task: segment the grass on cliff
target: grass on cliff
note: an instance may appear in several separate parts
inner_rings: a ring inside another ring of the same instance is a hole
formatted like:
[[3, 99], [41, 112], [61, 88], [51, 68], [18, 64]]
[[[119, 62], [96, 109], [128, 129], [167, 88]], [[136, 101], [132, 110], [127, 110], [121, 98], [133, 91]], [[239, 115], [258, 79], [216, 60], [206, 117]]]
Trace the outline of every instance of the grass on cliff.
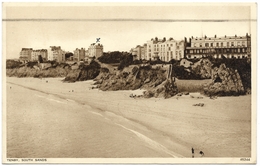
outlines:
[[203, 90], [204, 84], [208, 84], [211, 83], [211, 79], [197, 80], [184, 80], [176, 79], [177, 89], [178, 87], [178, 92], [198, 92], [202, 93], [205, 91]]

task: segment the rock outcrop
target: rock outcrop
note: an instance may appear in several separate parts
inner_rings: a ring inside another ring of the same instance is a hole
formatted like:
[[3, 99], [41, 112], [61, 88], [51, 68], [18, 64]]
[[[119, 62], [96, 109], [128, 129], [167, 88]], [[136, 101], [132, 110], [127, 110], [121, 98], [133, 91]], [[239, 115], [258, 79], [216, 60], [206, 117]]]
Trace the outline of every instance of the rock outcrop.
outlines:
[[221, 96], [240, 95], [245, 93], [245, 91], [242, 82], [242, 81], [238, 72], [236, 69], [228, 68], [227, 68], [225, 64], [221, 64], [218, 69], [216, 66], [212, 71], [212, 83], [209, 84], [204, 87], [204, 93], [209, 96]]
[[158, 97], [169, 98], [176, 95], [178, 92], [178, 90], [175, 81], [174, 83], [172, 79], [168, 79], [166, 80], [162, 83], [156, 87], [155, 88], [151, 88], [144, 92], [144, 97], [147, 98], [154, 97]]
[[101, 68], [101, 71], [98, 77], [95, 79], [97, 87], [98, 88], [105, 91], [110, 90], [129, 90], [144, 89], [148, 91], [144, 93], [144, 97], [163, 97], [168, 98], [175, 95], [177, 92], [177, 88], [174, 82], [168, 79], [167, 72], [167, 68], [163, 67], [159, 67], [153, 68], [150, 66], [144, 66], [132, 65], [125, 68], [122, 71], [118, 70], [114, 71], [110, 71], [106, 68]]
[[209, 59], [202, 59], [200, 60], [192, 65], [192, 67], [191, 65], [192, 71], [195, 75], [199, 75], [201, 79], [207, 79], [211, 78], [212, 66], [213, 65]]
[[[83, 81], [93, 79], [97, 77], [99, 75], [100, 71], [100, 66], [97, 62], [93, 61], [89, 64], [91, 65], [86, 65], [82, 64], [80, 65], [76, 68], [69, 71], [64, 80], [66, 82], [70, 82]], [[76, 66], [75, 64], [74, 66]]]

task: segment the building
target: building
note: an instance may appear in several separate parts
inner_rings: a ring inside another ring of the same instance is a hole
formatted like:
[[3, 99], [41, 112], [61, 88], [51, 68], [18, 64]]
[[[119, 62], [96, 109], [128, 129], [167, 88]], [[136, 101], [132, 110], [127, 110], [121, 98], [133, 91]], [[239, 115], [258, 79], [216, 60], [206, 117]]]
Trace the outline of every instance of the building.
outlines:
[[131, 55], [132, 53], [133, 59], [134, 60], [138, 60], [137, 49], [137, 47], [133, 48], [130, 50]]
[[208, 57], [210, 56], [216, 58], [224, 58], [222, 57], [229, 58], [251, 58], [251, 37], [247, 33], [246, 36], [229, 36], [217, 37], [216, 35], [213, 37], [207, 37], [207, 36], [199, 38], [194, 38], [192, 37], [186, 47], [185, 52], [185, 57], [189, 59]]
[[169, 38], [167, 41], [166, 38], [160, 39], [158, 40], [157, 36], [155, 39], [151, 39], [150, 41], [147, 41], [147, 53], [146, 60], [154, 60], [159, 59], [163, 61], [169, 61], [172, 59], [180, 60], [180, 59], [184, 57], [184, 52], [185, 46], [184, 41], [177, 41], [172, 38]]
[[142, 60], [146, 59], [147, 49], [147, 44], [145, 44], [142, 46], [138, 45], [134, 48], [131, 49], [130, 52], [133, 56], [133, 59], [136, 60]]
[[25, 60], [30, 61], [31, 59], [33, 49], [31, 48], [22, 48], [22, 50], [21, 50], [19, 59], [21, 60]]
[[95, 58], [93, 57], [97, 58], [103, 55], [103, 45], [101, 44], [96, 44], [94, 43], [90, 45], [87, 52], [87, 59], [90, 58]]
[[31, 56], [31, 61], [38, 61], [39, 60], [39, 56], [41, 56], [45, 62], [48, 58], [48, 53], [47, 49], [39, 49], [37, 50], [33, 50]]
[[60, 62], [64, 62], [65, 60], [65, 51], [62, 50], [60, 46], [50, 46], [50, 49], [48, 49], [48, 60]]
[[81, 49], [76, 48], [76, 50], [74, 50], [73, 60], [76, 61], [83, 61], [85, 59], [85, 55], [86, 53], [85, 48], [81, 48]]
[[142, 48], [141, 51], [141, 59], [144, 60], [146, 59], [147, 55], [147, 44], [145, 43]]

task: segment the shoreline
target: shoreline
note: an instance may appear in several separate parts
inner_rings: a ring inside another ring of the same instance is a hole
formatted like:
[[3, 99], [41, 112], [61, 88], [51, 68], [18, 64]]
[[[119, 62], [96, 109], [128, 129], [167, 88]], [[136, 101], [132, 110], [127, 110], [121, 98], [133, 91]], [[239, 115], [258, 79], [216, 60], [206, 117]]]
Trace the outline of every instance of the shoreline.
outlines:
[[[57, 95], [61, 97], [75, 101], [84, 105], [90, 105], [95, 111], [103, 116], [111, 119], [115, 122], [137, 132], [162, 145], [171, 151], [178, 152], [181, 156], [190, 157], [190, 150], [192, 146], [196, 151], [201, 150], [205, 153], [205, 157], [227, 157], [250, 156], [250, 146], [247, 142], [251, 140], [250, 134], [251, 130], [251, 110], [249, 101], [251, 101], [251, 95], [246, 96], [230, 97], [218, 97], [215, 101], [206, 97], [202, 99], [192, 98], [188, 95], [179, 97], [178, 100], [174, 97], [168, 99], [156, 98], [145, 99], [141, 98], [133, 99], [128, 96], [135, 91], [103, 91], [96, 89], [89, 89], [94, 81], [90, 80], [81, 82], [77, 82], [73, 84], [62, 84], [61, 78], [48, 78], [48, 84], [42, 80], [33, 78], [20, 78], [18, 83], [17, 78], [7, 77], [7, 82], [12, 82], [27, 87], [34, 88], [53, 95]], [[226, 143], [230, 144], [236, 149], [224, 149]], [[201, 102], [205, 103], [204, 107], [197, 107], [192, 105]], [[237, 140], [239, 135], [241, 137], [240, 141]], [[215, 104], [218, 104], [219, 109], [216, 108]], [[241, 105], [244, 101], [245, 105]], [[226, 109], [230, 109], [227, 113]], [[61, 89], [56, 87], [63, 87]]]

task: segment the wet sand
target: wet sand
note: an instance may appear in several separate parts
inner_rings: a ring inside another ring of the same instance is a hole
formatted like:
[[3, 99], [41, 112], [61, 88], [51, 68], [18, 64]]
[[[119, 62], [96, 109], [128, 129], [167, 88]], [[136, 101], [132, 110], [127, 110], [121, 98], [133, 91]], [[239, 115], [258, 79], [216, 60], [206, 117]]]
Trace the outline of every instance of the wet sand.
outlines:
[[[7, 78], [7, 157], [49, 157], [53, 158], [60, 157], [153, 157], [191, 157], [191, 148], [195, 148], [195, 157], [200, 157], [199, 152], [201, 150], [205, 153], [205, 157], [251, 157], [251, 96], [227, 97], [220, 97], [214, 100], [204, 97], [199, 94], [192, 94], [194, 98], [189, 95], [167, 99], [157, 98], [146, 99], [142, 98], [129, 98], [130, 93], [138, 94], [142, 91], [108, 91], [104, 92], [96, 89], [91, 89], [93, 81], [88, 81], [72, 83], [65, 83], [61, 82], [62, 78], [48, 78], [43, 79], [31, 78]], [[193, 104], [204, 103], [204, 107], [193, 106]], [[196, 98], [203, 97], [203, 99]]]

